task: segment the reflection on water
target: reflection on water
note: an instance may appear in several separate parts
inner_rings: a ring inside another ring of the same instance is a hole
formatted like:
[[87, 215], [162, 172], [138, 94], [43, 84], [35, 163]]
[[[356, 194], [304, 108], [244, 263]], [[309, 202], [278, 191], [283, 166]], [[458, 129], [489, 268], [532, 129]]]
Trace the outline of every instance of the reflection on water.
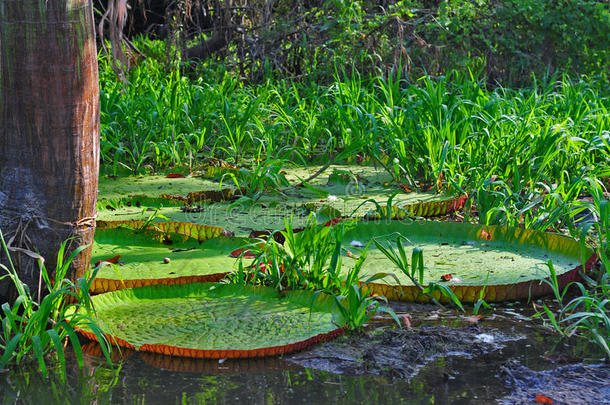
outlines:
[[222, 404], [402, 404], [490, 404], [510, 393], [499, 372], [500, 367], [512, 358], [533, 369], [549, 368], [554, 366], [543, 359], [543, 355], [552, 345], [552, 340], [541, 331], [522, 324], [516, 329], [517, 320], [496, 322], [489, 320], [488, 325], [504, 332], [526, 334], [526, 340], [507, 342], [505, 348], [477, 357], [451, 356], [439, 357], [422, 367], [420, 372], [410, 381], [377, 375], [348, 376], [308, 369], [278, 358], [217, 361], [172, 358], [159, 355], [123, 351], [122, 361], [115, 352], [116, 365], [112, 368], [99, 358], [99, 347], [90, 344], [85, 346], [85, 374], [81, 374], [72, 360], [67, 381], [63, 382], [57, 374], [46, 380], [36, 373], [20, 373], [16, 371], [0, 375], [0, 404], [24, 403], [41, 404]]

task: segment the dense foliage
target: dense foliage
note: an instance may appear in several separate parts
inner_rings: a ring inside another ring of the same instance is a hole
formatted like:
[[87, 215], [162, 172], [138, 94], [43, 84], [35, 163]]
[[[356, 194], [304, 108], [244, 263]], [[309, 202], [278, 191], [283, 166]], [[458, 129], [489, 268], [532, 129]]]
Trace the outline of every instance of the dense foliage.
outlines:
[[167, 4], [163, 35], [171, 43], [182, 42], [184, 48], [221, 34], [226, 39], [213, 56], [252, 81], [260, 82], [268, 76], [302, 78], [313, 76], [317, 81], [331, 82], [333, 66], [354, 65], [366, 76], [398, 70], [415, 78], [425, 74], [444, 75], [455, 69], [462, 70], [466, 65], [482, 69], [489, 81], [513, 86], [531, 83], [533, 76], [569, 73], [573, 75], [607, 74], [609, 69], [610, 13], [607, 2], [599, 0], [344, 0], [319, 1], [280, 0], [272, 2], [261, 0], [241, 0], [238, 7], [227, 9], [229, 2], [216, 0], [191, 0], [180, 2], [138, 3], [132, 15], [135, 20], [149, 9], [149, 18], [156, 19]]
[[[86, 246], [82, 246], [76, 249], [68, 256], [66, 252], [67, 240], [59, 248], [57, 266], [52, 274], [48, 271], [44, 263], [44, 259], [34, 252], [26, 253], [38, 258], [40, 275], [38, 291], [30, 291], [29, 286], [20, 280], [19, 275], [9, 258], [9, 267], [0, 264], [1, 278], [9, 278], [17, 294], [15, 301], [2, 303], [0, 317], [1, 322], [0, 339], [0, 371], [9, 365], [23, 366], [35, 359], [41, 371], [46, 376], [48, 372], [48, 357], [50, 353], [55, 355], [53, 366], [58, 365], [62, 376], [66, 376], [66, 366], [65, 345], [69, 339], [78, 363], [82, 369], [84, 362], [80, 343], [73, 328], [88, 327], [98, 336], [103, 353], [110, 362], [109, 346], [95, 319], [76, 312], [80, 308], [91, 309], [89, 288], [95, 273], [90, 277], [79, 279], [75, 282], [66, 278], [70, 263]], [[0, 231], [0, 249], [10, 258], [9, 250]]]
[[[206, 69], [190, 75], [167, 71], [163, 65], [150, 58], [133, 68], [127, 87], [114, 80], [114, 73], [107, 68], [102, 71], [102, 157], [106, 173], [154, 171], [173, 166], [195, 167], [213, 157], [240, 164], [243, 157], [259, 160], [280, 160], [300, 164], [323, 161], [345, 150], [354, 151], [355, 159], [385, 166], [397, 182], [413, 189], [440, 188], [474, 193], [483, 222], [533, 225], [545, 228], [553, 225], [565, 212], [565, 202], [578, 196], [586, 184], [585, 178], [606, 179], [610, 174], [608, 88], [604, 82], [592, 79], [551, 79], [522, 89], [490, 88], [474, 74], [464, 75], [455, 71], [448, 76], [435, 78], [426, 76], [414, 82], [394, 76], [365, 79], [355, 72], [337, 71], [333, 84], [322, 86], [310, 81], [271, 80], [250, 87], [220, 67], [216, 70]], [[547, 214], [541, 217], [541, 205]]]

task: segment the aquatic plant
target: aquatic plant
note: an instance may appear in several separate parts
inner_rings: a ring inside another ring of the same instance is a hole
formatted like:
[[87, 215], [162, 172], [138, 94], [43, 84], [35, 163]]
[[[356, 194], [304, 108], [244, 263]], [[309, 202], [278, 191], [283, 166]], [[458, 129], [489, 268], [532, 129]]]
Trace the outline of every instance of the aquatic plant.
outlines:
[[546, 283], [551, 286], [555, 300], [559, 306], [559, 310], [553, 310], [547, 303], [542, 303], [542, 310], [535, 315], [540, 317], [563, 337], [569, 337], [576, 334], [584, 336], [596, 344], [605, 352], [606, 356], [610, 358], [610, 285], [610, 263], [608, 251], [608, 242], [610, 235], [610, 204], [605, 198], [599, 183], [589, 179], [587, 189], [592, 197], [592, 202], [582, 204], [588, 209], [589, 219], [581, 226], [581, 244], [584, 248], [589, 231], [593, 228], [596, 247], [596, 252], [601, 262], [601, 271], [597, 278], [593, 275], [584, 277], [583, 282], [573, 282], [562, 288], [558, 282], [557, 273], [551, 259], [547, 264], [550, 274], [550, 280]]
[[[312, 344], [333, 338], [343, 333], [346, 323], [335, 307], [332, 297], [307, 291], [291, 291], [284, 293], [270, 287], [219, 283], [193, 283], [180, 285], [157, 285], [116, 291], [98, 295], [92, 298], [101, 326], [109, 340], [120, 346], [138, 350], [177, 356], [218, 359], [259, 357], [278, 355], [302, 349]], [[78, 332], [91, 339], [98, 340], [98, 336], [85, 326], [79, 328]]]
[[244, 168], [236, 170], [236, 173], [230, 172], [224, 173], [221, 178], [220, 187], [227, 178], [231, 180], [238, 189], [241, 190], [241, 195], [233, 205], [242, 205], [255, 202], [267, 192], [276, 191], [288, 186], [289, 184], [282, 169], [285, 163], [282, 159], [276, 159], [274, 160], [265, 160], [261, 162], [255, 162], [252, 168], [248, 170]]
[[224, 238], [222, 228], [179, 222], [170, 222], [148, 223], [144, 221], [98, 221], [92, 253], [92, 263], [98, 264], [115, 258], [113, 265], [101, 266], [96, 272], [96, 277], [91, 281], [90, 290], [93, 294], [112, 291], [119, 289], [160, 284], [179, 284], [218, 281], [232, 269], [235, 260], [229, 253], [252, 242], [246, 238]]
[[411, 256], [411, 265], [409, 266], [407, 255], [401, 240], [403, 236], [398, 236], [395, 243], [397, 251], [391, 246], [383, 244], [375, 239], [373, 241], [376, 247], [397, 267], [401, 270], [422, 293], [428, 296], [430, 300], [438, 306], [443, 307], [441, 303], [434, 297], [432, 293], [437, 291], [452, 302], [459, 308], [464, 311], [462, 304], [459, 299], [451, 289], [447, 285], [436, 282], [430, 282], [425, 286], [421, 285], [424, 283], [424, 262], [423, 251], [418, 248], [413, 248]]
[[[603, 274], [600, 283], [591, 281], [587, 284], [579, 282], [574, 282], [561, 289], [557, 282], [557, 276], [552, 261], [548, 261], [548, 266], [551, 277], [550, 282], [556, 301], [559, 305], [559, 310], [555, 313], [546, 303], [542, 304], [543, 312], [538, 312], [536, 316], [545, 318], [545, 322], [564, 337], [570, 337], [577, 333], [585, 336], [600, 347], [610, 359], [610, 318], [609, 314], [610, 304], [610, 276]], [[576, 289], [577, 293], [573, 298], [568, 299], [570, 289]]]
[[373, 295], [367, 287], [369, 283], [371, 283], [389, 276], [388, 274], [380, 273], [371, 276], [364, 280], [360, 280], [360, 271], [366, 258], [366, 248], [358, 258], [354, 266], [348, 273], [343, 282], [343, 286], [339, 294], [335, 293], [334, 297], [337, 307], [346, 321], [349, 329], [356, 330], [360, 328], [375, 315], [380, 312], [385, 313], [392, 317], [400, 328], [401, 324], [397, 316], [393, 310], [385, 305], [388, 301], [383, 295]]
[[385, 278], [387, 274], [381, 272], [368, 276], [365, 280], [361, 279], [360, 271], [366, 258], [366, 248], [362, 251], [355, 264], [344, 272], [342, 267], [343, 237], [346, 228], [352, 225], [348, 222], [329, 221], [319, 225], [319, 218], [311, 213], [306, 226], [302, 229], [294, 230], [290, 220], [285, 221], [286, 229], [280, 232], [284, 243], [277, 243], [273, 236], [269, 236], [263, 246], [255, 246], [246, 253], [255, 258], [249, 266], [245, 267], [241, 261], [238, 270], [229, 276], [229, 280], [234, 283], [269, 285], [280, 290], [293, 290], [304, 289], [316, 291], [316, 295], [322, 293], [333, 296], [337, 306], [351, 329], [358, 328], [377, 312], [385, 312], [396, 318], [392, 310], [380, 304], [386, 300], [381, 296], [375, 296], [365, 287], [370, 283]]
[[[44, 376], [48, 374], [47, 355], [52, 353], [64, 376], [66, 371], [66, 363], [64, 341], [69, 340], [79, 366], [83, 367], [83, 359], [80, 342], [73, 329], [75, 327], [87, 327], [98, 337], [105, 357], [110, 362], [110, 347], [97, 324], [94, 312], [85, 315], [77, 310], [92, 310], [89, 289], [96, 271], [84, 278], [80, 278], [75, 282], [65, 278], [71, 261], [86, 247], [82, 245], [66, 257], [66, 247], [70, 240], [62, 242], [58, 252], [57, 265], [53, 273], [49, 273], [42, 258], [32, 251], [28, 253], [38, 259], [40, 275], [39, 290], [36, 294], [30, 291], [27, 285], [20, 280], [17, 272], [13, 266], [9, 250], [0, 230], [0, 241], [9, 266], [0, 265], [0, 269], [7, 273], [1, 277], [10, 279], [17, 295], [13, 303], [6, 302], [2, 304], [0, 344], [2, 351], [0, 358], [0, 370], [11, 364], [20, 366], [35, 360]], [[43, 295], [45, 289], [47, 293]]]
[[[292, 80], [277, 78], [248, 85], [222, 65], [210, 64], [175, 73], [153, 58], [148, 58], [133, 67], [127, 85], [118, 83], [107, 61], [101, 60], [102, 114], [102, 167], [108, 173], [157, 171], [168, 167], [187, 166], [193, 172], [215, 158], [242, 162], [241, 172], [254, 174], [237, 179], [242, 185], [251, 185], [242, 204], [256, 201], [263, 189], [282, 189], [279, 172], [267, 161], [296, 161], [301, 164], [339, 162], [380, 165], [388, 172], [396, 189], [444, 191], [452, 195], [469, 196], [458, 204], [456, 218], [480, 223], [580, 235], [582, 222], [591, 207], [582, 198], [588, 191], [590, 180], [607, 189], [610, 172], [610, 149], [607, 81], [602, 77], [534, 77], [532, 83], [518, 89], [492, 85], [475, 65], [437, 77], [426, 75], [417, 80], [395, 72], [387, 75], [361, 72], [339, 63], [330, 72], [313, 72], [330, 80], [320, 84], [313, 79]], [[269, 243], [266, 258], [257, 263], [257, 270], [243, 269], [253, 283], [266, 279], [277, 286], [303, 283], [302, 276], [279, 267], [287, 250]], [[420, 215], [414, 210], [379, 206], [375, 217], [383, 218]], [[597, 235], [607, 235], [607, 207], [594, 227]], [[497, 292], [491, 285], [482, 296], [480, 290], [468, 299], [483, 301]], [[597, 251], [605, 269], [609, 269], [607, 247]], [[319, 253], [332, 259], [335, 251]], [[608, 285], [608, 279], [597, 279], [597, 284]], [[309, 276], [320, 273], [315, 268]]]
[[341, 243], [343, 231], [345, 224], [341, 223], [334, 226], [319, 226], [315, 215], [311, 214], [304, 229], [294, 229], [291, 218], [285, 220], [285, 230], [280, 232], [284, 243], [277, 243], [274, 237], [268, 237], [262, 246], [253, 246], [250, 254], [256, 258], [248, 268], [241, 265], [235, 276], [235, 281], [242, 281], [246, 283], [261, 283], [281, 290], [302, 288], [314, 290], [319, 289], [326, 291], [337, 291], [341, 289]]

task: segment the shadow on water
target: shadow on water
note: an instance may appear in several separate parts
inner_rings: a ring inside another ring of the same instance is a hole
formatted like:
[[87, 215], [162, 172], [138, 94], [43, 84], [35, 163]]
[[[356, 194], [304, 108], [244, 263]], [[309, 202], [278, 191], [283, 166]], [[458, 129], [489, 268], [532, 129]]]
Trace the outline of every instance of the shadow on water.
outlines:
[[[57, 373], [46, 379], [35, 373], [16, 370], [0, 375], [0, 404], [25, 403], [91, 404], [324, 404], [464, 404], [523, 403], [514, 399], [517, 391], [521, 400], [533, 394], [524, 389], [529, 385], [539, 390], [551, 390], [551, 386], [537, 385], [549, 379], [539, 371], [571, 366], [553, 364], [554, 361], [596, 361], [593, 353], [587, 348], [556, 343], [555, 337], [510, 310], [501, 310], [473, 325], [454, 313], [400, 305], [396, 310], [402, 315], [409, 313], [414, 328], [399, 330], [383, 318], [372, 322], [363, 333], [346, 336], [304, 352], [279, 358], [215, 361], [177, 358], [131, 351], [114, 352], [116, 365], [112, 368], [100, 358], [99, 347], [94, 344], [85, 345], [85, 371], [80, 372], [74, 361], [70, 361], [67, 380], [63, 382]], [[594, 371], [610, 373], [607, 365]], [[606, 403], [604, 398], [597, 397], [593, 403]], [[605, 395], [609, 390], [597, 390], [598, 395]], [[552, 397], [552, 392], [540, 392]]]

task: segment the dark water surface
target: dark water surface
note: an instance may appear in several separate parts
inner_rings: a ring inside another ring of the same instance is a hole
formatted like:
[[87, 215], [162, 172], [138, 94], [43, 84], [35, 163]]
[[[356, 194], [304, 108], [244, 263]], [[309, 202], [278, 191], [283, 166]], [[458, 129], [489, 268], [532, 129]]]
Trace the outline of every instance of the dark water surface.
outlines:
[[[402, 365], [412, 374], [398, 373], [383, 362], [394, 357], [392, 347], [366, 345], [386, 333], [397, 333], [385, 319], [373, 322], [364, 334], [348, 336], [298, 355], [256, 360], [227, 360], [223, 362], [184, 359], [127, 351], [122, 352], [124, 359], [111, 367], [95, 355], [100, 348], [91, 344], [85, 346], [85, 375], [79, 373], [74, 361], [69, 362], [68, 381], [64, 382], [55, 374], [46, 379], [36, 373], [14, 371], [0, 375], [0, 404], [25, 403], [42, 404], [89, 403], [106, 404], [493, 404], [504, 398], [510, 398], [515, 386], [507, 376], [506, 365], [517, 364], [529, 372], [557, 368], [555, 361], [599, 362], [588, 348], [557, 344], [555, 337], [534, 322], [523, 320], [511, 310], [497, 311], [474, 326], [455, 313], [426, 310], [419, 313], [412, 305], [395, 308], [400, 314], [409, 313], [414, 326], [413, 333], [436, 327], [460, 331], [465, 350], [456, 350], [455, 341], [450, 342], [437, 353], [422, 351], [431, 337], [424, 334], [421, 341], [408, 340], [405, 347], [391, 341], [398, 353], [406, 353], [411, 350], [420, 353], [412, 363]], [[474, 351], [468, 340], [489, 340], [489, 353], [478, 345]], [[610, 398], [601, 397], [608, 391], [600, 390], [590, 403], [610, 403]], [[338, 361], [345, 365], [340, 374], [329, 372]], [[501, 403], [536, 403], [532, 402], [505, 401]], [[540, 393], [553, 398], [553, 391]], [[521, 372], [513, 368], [510, 375]], [[541, 386], [542, 390], [555, 388]], [[536, 378], [528, 374], [529, 381]]]

